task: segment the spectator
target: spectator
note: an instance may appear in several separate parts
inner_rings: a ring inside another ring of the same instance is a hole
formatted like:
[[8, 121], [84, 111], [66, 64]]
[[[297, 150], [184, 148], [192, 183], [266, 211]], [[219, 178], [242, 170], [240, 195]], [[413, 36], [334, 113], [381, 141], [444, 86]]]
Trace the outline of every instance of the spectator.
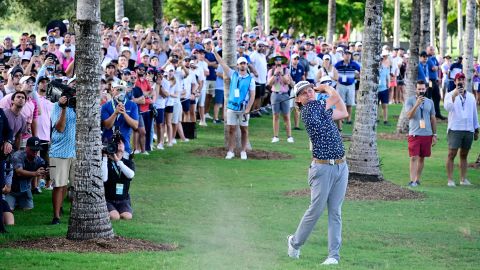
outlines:
[[[307, 80], [306, 79], [306, 73], [305, 68], [299, 63], [300, 55], [296, 54], [291, 55], [290, 75], [292, 79], [291, 86], [301, 81]], [[299, 123], [300, 125], [299, 118], [299, 111], [297, 107], [298, 106], [295, 106], [294, 115], [294, 130], [300, 130]]]
[[209, 72], [206, 78], [206, 87], [205, 110], [205, 119], [214, 119], [209, 115], [210, 105], [215, 94], [215, 89], [216, 75], [215, 70], [218, 66], [218, 63], [213, 53], [215, 51], [213, 48], [213, 41], [209, 38], [203, 40], [203, 44], [205, 47], [205, 62], [207, 63]]
[[448, 112], [448, 146], [449, 150], [446, 164], [448, 180], [448, 186], [453, 187], [456, 185], [453, 179], [453, 172], [454, 160], [460, 148], [460, 185], [471, 185], [470, 181], [466, 178], [468, 164], [467, 159], [473, 140], [478, 140], [479, 128], [478, 117], [475, 97], [464, 88], [465, 75], [461, 72], [456, 74], [455, 79], [456, 88], [445, 96], [444, 103], [444, 107]]
[[52, 168], [50, 176], [54, 184], [54, 187], [52, 195], [53, 213], [52, 225], [59, 224], [62, 206], [65, 195], [67, 191], [67, 186], [72, 184], [74, 177], [76, 157], [76, 143], [75, 139], [76, 129], [76, 113], [74, 109], [67, 106], [68, 100], [66, 96], [62, 96], [54, 105], [51, 117], [52, 128], [51, 142], [49, 155]]
[[[359, 64], [351, 60], [352, 53], [347, 50], [343, 56], [343, 61], [339, 60], [335, 65], [339, 78], [337, 89], [344, 102], [345, 102], [348, 114], [346, 124], [352, 124], [351, 117], [351, 112], [352, 108], [355, 104], [355, 82], [359, 75], [361, 69]], [[338, 127], [341, 128], [341, 123]]]
[[41, 149], [40, 140], [36, 137], [30, 137], [27, 141], [25, 150], [19, 150], [12, 155], [12, 163], [14, 171], [10, 193], [5, 196], [5, 200], [8, 202], [9, 206], [12, 211], [17, 207], [24, 210], [31, 210], [34, 206], [31, 190], [31, 181], [36, 177], [43, 177], [48, 174], [48, 170], [43, 159], [37, 155], [39, 150]]
[[130, 197], [129, 193], [130, 183], [134, 176], [134, 165], [132, 160], [125, 158], [124, 151], [124, 146], [125, 139], [119, 134], [119, 138], [112, 137], [108, 142], [117, 144], [118, 149], [116, 153], [110, 154], [104, 153], [102, 161], [102, 178], [104, 182], [106, 204], [111, 220], [125, 219], [128, 220], [132, 219], [133, 211], [131, 207]]
[[251, 75], [247, 71], [247, 60], [242, 57], [237, 60], [238, 71], [231, 70], [229, 67], [218, 54], [217, 52], [214, 52], [216, 58], [222, 67], [225, 75], [230, 77], [230, 85], [227, 97], [227, 113], [226, 118], [229, 132], [228, 145], [228, 151], [225, 158], [227, 159], [231, 159], [235, 156], [234, 152], [235, 142], [235, 135], [237, 127], [240, 126], [241, 134], [241, 143], [242, 147], [240, 155], [242, 160], [246, 160], [247, 156], [248, 128], [249, 114], [255, 99], [255, 82]]
[[451, 64], [450, 66], [449, 73], [449, 77], [450, 81], [448, 92], [449, 92], [455, 89], [456, 87], [456, 76], [458, 73], [462, 73], [463, 69], [463, 63], [462, 65], [463, 60], [463, 56], [459, 56], [456, 62]]
[[254, 68], [255, 82], [256, 87], [255, 100], [253, 107], [254, 112], [251, 115], [252, 118], [261, 117], [262, 113], [268, 113], [265, 109], [260, 108], [264, 97], [266, 93], [267, 71], [268, 73], [266, 55], [265, 53], [267, 44], [260, 40], [256, 42], [256, 49], [250, 56], [251, 63]]
[[416, 96], [413, 96], [408, 99], [405, 104], [405, 108], [409, 122], [409, 128], [408, 145], [410, 160], [410, 181], [408, 185], [412, 187], [419, 185], [424, 165], [424, 158], [431, 156], [431, 147], [435, 145], [437, 141], [435, 111], [433, 101], [426, 96], [426, 84], [422, 81], [417, 81], [416, 86]]
[[390, 52], [384, 50], [381, 55], [382, 57], [379, 70], [378, 98], [378, 103], [379, 107], [378, 111], [380, 111], [380, 103], [383, 113], [383, 121], [384, 125], [388, 125], [388, 107], [390, 95], [389, 90], [389, 85], [391, 66], [392, 65], [388, 57]]

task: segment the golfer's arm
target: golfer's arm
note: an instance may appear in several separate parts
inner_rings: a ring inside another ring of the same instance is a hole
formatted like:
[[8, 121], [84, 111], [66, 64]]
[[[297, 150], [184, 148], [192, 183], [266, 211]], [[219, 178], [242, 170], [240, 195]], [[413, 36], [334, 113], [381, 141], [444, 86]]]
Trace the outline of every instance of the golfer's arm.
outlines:
[[[223, 57], [220, 57], [216, 51], [217, 50], [213, 50], [214, 55], [217, 61], [222, 67], [224, 71], [224, 74], [230, 74], [230, 70], [231, 70], [230, 68], [225, 62], [222, 58]], [[208, 61], [207, 59], [206, 61]]]

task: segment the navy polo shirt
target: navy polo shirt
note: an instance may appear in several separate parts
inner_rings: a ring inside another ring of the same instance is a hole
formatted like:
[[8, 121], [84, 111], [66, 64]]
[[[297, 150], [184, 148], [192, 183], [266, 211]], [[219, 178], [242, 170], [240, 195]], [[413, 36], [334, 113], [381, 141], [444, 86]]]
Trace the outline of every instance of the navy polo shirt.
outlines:
[[[209, 74], [206, 78], [206, 80], [211, 81], [216, 81], [216, 76], [215, 69], [217, 69], [211, 66], [208, 66], [209, 72]], [[205, 57], [208, 61], [218, 63], [213, 53], [209, 52], [206, 52], [205, 55]]]
[[435, 56], [430, 56], [428, 60], [427, 61], [428, 72], [428, 76], [430, 80], [437, 80], [438, 78], [438, 68], [436, 71], [432, 70], [432, 68], [437, 67], [439, 67], [439, 65], [438, 61]]
[[305, 74], [305, 68], [300, 64], [298, 64], [296, 68], [292, 65], [290, 70], [291, 76], [295, 83], [297, 83], [302, 80], [302, 76], [306, 75]]

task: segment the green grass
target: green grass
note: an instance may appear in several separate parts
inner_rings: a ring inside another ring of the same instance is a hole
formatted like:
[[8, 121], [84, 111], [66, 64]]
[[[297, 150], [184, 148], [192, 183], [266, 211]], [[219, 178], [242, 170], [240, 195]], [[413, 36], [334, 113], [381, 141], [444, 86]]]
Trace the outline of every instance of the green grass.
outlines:
[[[309, 202], [309, 197], [297, 198], [284, 197], [284, 192], [307, 187], [307, 170], [310, 158], [305, 131], [294, 131], [296, 144], [287, 144], [284, 131], [280, 134], [282, 141], [275, 145], [271, 144], [271, 118], [264, 118], [251, 120], [250, 134], [253, 148], [282, 151], [293, 155], [294, 159], [281, 161], [267, 160], [226, 160], [194, 156], [189, 151], [201, 147], [223, 145], [223, 127], [210, 124], [208, 128], [200, 128], [198, 139], [148, 156], [137, 156], [137, 174], [131, 189], [134, 212], [134, 220], [113, 222], [115, 233], [122, 236], [146, 239], [161, 243], [176, 243], [181, 247], [177, 251], [152, 253], [144, 252], [117, 255], [105, 254], [52, 253], [17, 249], [0, 249], [3, 269], [134, 269], [322, 269], [320, 264], [327, 255], [327, 221], [325, 213], [302, 250], [301, 260], [292, 260], [286, 256], [286, 236], [294, 231]], [[422, 200], [345, 202], [343, 208], [344, 225], [341, 269], [478, 269], [480, 249], [479, 180], [480, 172], [469, 170], [469, 177], [476, 186], [447, 188], [444, 162], [446, 155], [445, 124], [441, 124], [438, 131], [440, 140], [433, 150], [433, 156], [427, 160], [422, 185], [417, 189], [428, 196]], [[51, 218], [50, 192], [35, 196], [35, 209], [29, 212], [16, 212], [16, 226], [8, 228], [9, 233], [0, 237], [0, 244], [15, 240], [66, 235], [66, 216], [60, 226], [47, 225]], [[382, 170], [386, 179], [400, 185], [408, 183], [408, 157], [406, 141], [379, 141], [379, 151], [383, 165]], [[480, 150], [479, 144], [475, 141], [469, 161], [474, 161]], [[389, 115], [398, 115], [401, 107], [394, 104]], [[394, 128], [380, 125], [379, 132], [392, 132]], [[351, 132], [351, 126], [345, 126], [345, 133]]]

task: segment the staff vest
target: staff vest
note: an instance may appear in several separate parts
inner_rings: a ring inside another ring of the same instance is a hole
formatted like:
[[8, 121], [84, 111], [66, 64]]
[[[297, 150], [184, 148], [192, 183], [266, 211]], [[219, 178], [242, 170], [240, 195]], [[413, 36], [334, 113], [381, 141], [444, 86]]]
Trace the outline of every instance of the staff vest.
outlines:
[[[234, 111], [243, 111], [250, 98], [249, 91], [251, 81], [252, 77], [249, 73], [246, 77], [241, 77], [237, 71], [234, 71], [231, 78], [230, 85], [230, 90], [228, 100], [227, 108]], [[235, 97], [235, 90], [239, 88], [239, 95]]]

